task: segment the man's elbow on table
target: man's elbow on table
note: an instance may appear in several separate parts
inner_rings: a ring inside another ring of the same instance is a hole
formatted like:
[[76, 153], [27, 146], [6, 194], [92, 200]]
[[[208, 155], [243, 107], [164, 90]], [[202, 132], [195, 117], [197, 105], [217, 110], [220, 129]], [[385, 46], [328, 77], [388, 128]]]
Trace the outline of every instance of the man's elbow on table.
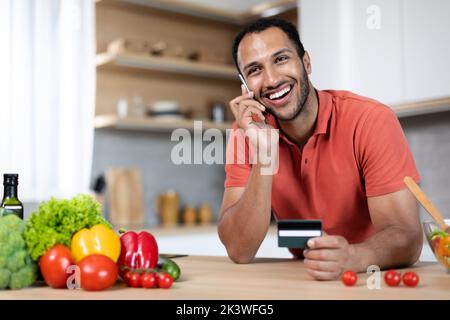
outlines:
[[422, 250], [423, 243], [423, 239], [422, 232], [420, 228], [404, 228], [400, 229], [396, 228], [391, 230], [391, 235], [390, 240], [393, 245], [392, 249], [395, 249], [389, 253], [390, 258], [388, 258], [387, 265], [384, 266], [384, 269], [390, 268], [403, 267], [407, 267], [411, 266], [418, 261]]
[[256, 254], [249, 253], [248, 251], [244, 250], [236, 249], [238, 250], [231, 250], [227, 248], [227, 252], [228, 256], [234, 263], [239, 264], [248, 264], [252, 262]]
[[225, 227], [223, 223], [219, 222], [218, 231], [219, 238], [222, 243], [225, 247], [229, 258], [235, 263], [240, 264], [246, 264], [251, 263], [256, 255], [256, 251], [258, 251], [247, 246], [241, 245], [242, 241], [247, 242], [247, 240], [237, 240], [236, 234], [230, 234], [225, 231]]
[[240, 243], [227, 243], [219, 231], [219, 237], [224, 245], [226, 249], [228, 256], [234, 263], [241, 264], [247, 264], [252, 262], [256, 254], [256, 252], [250, 248], [244, 246], [239, 244]]
[[415, 232], [405, 231], [404, 235], [406, 239], [405, 238], [404, 246], [408, 254], [405, 258], [405, 262], [406, 266], [410, 266], [417, 262], [419, 260], [422, 250], [423, 245], [423, 241], [422, 231], [423, 230], [419, 229], [413, 231]]

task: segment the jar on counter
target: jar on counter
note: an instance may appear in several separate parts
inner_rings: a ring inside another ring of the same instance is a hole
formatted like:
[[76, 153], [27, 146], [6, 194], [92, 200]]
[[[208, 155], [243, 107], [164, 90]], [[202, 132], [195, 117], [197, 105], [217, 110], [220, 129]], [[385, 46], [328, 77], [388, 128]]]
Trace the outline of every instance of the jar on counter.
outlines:
[[207, 203], [202, 203], [199, 208], [198, 213], [198, 219], [200, 224], [202, 225], [206, 225], [212, 223], [213, 219], [213, 212], [211, 206]]

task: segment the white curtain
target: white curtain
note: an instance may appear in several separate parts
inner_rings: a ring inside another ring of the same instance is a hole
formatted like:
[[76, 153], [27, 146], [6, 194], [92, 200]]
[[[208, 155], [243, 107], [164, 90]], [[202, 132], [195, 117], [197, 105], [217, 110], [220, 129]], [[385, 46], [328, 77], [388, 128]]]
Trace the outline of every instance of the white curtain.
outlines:
[[23, 201], [31, 202], [45, 200], [51, 196], [60, 197], [69, 197], [81, 192], [88, 192], [92, 160], [93, 138], [93, 119], [95, 112], [95, 3], [91, 0], [0, 0], [0, 173], [19, 173], [19, 198]]

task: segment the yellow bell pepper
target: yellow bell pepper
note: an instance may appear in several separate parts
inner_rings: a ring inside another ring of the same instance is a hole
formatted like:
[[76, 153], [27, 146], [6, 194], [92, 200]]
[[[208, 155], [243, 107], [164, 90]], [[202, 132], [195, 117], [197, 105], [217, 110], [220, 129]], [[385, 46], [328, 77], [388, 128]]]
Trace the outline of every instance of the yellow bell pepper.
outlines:
[[78, 262], [88, 255], [97, 254], [101, 254], [111, 258], [115, 263], [118, 260], [121, 248], [121, 244], [119, 236], [111, 229], [101, 224], [97, 224], [90, 229], [85, 228], [79, 231], [72, 237], [71, 244], [71, 251], [76, 262]]

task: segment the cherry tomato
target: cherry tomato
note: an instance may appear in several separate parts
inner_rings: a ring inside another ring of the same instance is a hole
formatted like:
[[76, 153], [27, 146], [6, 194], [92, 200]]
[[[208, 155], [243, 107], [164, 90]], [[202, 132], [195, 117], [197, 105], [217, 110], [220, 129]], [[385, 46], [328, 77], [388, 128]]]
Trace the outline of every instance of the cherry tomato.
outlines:
[[354, 271], [348, 270], [343, 273], [341, 277], [341, 281], [347, 286], [354, 286], [357, 281], [358, 277], [356, 273]]
[[401, 274], [399, 273], [395, 270], [391, 270], [387, 271], [384, 277], [385, 282], [388, 286], [395, 287], [393, 286], [398, 286], [401, 280]]
[[406, 272], [403, 276], [403, 282], [406, 286], [411, 287], [416, 287], [419, 281], [419, 276], [414, 272]]
[[66, 272], [66, 268], [70, 266], [75, 264], [73, 257], [69, 248], [63, 245], [56, 245], [47, 251], [40, 259], [39, 263], [41, 272], [43, 277], [45, 281], [50, 287], [55, 288], [67, 288], [66, 280], [71, 275]]
[[172, 285], [174, 280], [173, 279], [167, 272], [162, 272], [157, 275], [157, 284], [159, 288], [164, 288], [162, 289], [170, 288]]
[[118, 277], [118, 266], [109, 257], [102, 255], [98, 254], [94, 254], [84, 258], [77, 264], [80, 269], [80, 273], [81, 287], [86, 290], [93, 291], [97, 291], [106, 289], [112, 286], [116, 281]]
[[129, 284], [127, 284], [131, 287], [137, 288], [141, 287], [141, 274], [138, 272], [131, 272], [131, 274], [129, 280]]
[[130, 286], [130, 281], [132, 273], [132, 271], [131, 270], [127, 270], [123, 272], [122, 278], [125, 283], [129, 286]]
[[152, 288], [156, 287], [156, 281], [157, 283], [156, 275], [152, 272], [144, 274], [141, 277], [141, 284], [143, 288]]

